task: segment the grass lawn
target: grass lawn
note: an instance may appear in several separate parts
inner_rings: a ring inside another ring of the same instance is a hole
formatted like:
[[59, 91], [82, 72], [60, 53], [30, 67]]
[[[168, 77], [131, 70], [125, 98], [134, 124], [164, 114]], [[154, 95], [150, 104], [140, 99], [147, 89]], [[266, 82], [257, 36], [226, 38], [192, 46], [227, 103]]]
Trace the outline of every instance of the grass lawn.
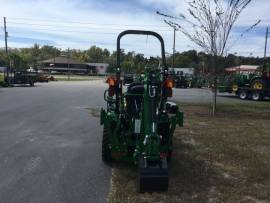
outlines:
[[2, 73], [0, 73], [0, 82], [3, 81], [4, 81], [4, 74]]
[[209, 116], [210, 108], [204, 104], [181, 104], [185, 114], [185, 123], [183, 128], [177, 128], [174, 137], [174, 150], [172, 159], [170, 163], [170, 176], [169, 191], [164, 193], [151, 193], [140, 194], [136, 192], [136, 167], [117, 163], [113, 165], [111, 185], [111, 190], [108, 199], [109, 202], [270, 202], [270, 102], [250, 102], [242, 104], [236, 103], [218, 104], [218, 114], [214, 117]]
[[58, 81], [84, 81], [97, 80], [106, 78], [103, 76], [90, 76], [84, 75], [86, 76], [82, 75], [70, 75], [69, 79], [68, 76], [69, 75], [53, 75], [54, 78]]

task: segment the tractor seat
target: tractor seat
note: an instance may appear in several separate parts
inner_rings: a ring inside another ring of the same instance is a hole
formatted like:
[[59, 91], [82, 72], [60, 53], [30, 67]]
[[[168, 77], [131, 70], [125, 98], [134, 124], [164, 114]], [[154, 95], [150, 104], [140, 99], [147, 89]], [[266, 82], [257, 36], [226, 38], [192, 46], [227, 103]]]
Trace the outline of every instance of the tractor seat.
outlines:
[[[143, 83], [142, 83], [135, 82], [130, 84], [127, 90], [126, 100], [127, 104], [126, 111], [127, 109], [127, 113], [133, 116], [138, 117], [142, 106], [143, 97], [144, 87]], [[127, 95], [129, 94], [135, 94], [133, 95]]]

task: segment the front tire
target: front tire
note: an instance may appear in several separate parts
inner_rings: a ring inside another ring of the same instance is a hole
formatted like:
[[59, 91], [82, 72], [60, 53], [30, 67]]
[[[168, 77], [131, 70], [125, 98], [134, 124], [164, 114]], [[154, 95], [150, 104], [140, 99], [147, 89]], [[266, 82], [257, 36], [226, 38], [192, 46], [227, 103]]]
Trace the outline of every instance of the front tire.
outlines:
[[107, 129], [104, 125], [103, 132], [102, 147], [102, 159], [103, 161], [108, 163], [112, 162], [111, 150], [109, 136], [110, 136], [108, 128]]
[[251, 97], [253, 101], [258, 101], [262, 100], [262, 94], [260, 92], [256, 91], [252, 92], [252, 93]]
[[31, 80], [30, 79], [29, 84], [32, 88], [34, 86], [34, 82]]
[[240, 90], [239, 93], [239, 98], [243, 100], [246, 100], [248, 97], [248, 92], [245, 90]]

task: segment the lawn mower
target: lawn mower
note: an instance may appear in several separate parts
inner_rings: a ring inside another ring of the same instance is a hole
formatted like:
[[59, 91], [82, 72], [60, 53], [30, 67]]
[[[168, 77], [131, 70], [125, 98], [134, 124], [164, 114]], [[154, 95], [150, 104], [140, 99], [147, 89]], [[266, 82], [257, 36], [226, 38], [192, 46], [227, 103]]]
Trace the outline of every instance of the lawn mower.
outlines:
[[[173, 81], [168, 76], [168, 68], [166, 64], [164, 42], [160, 35], [152, 31], [132, 30], [128, 30], [120, 33], [117, 39], [117, 65], [114, 76], [110, 76], [107, 80], [109, 87], [104, 93], [104, 98], [107, 105], [106, 109], [101, 109], [100, 120], [100, 124], [104, 126], [103, 132], [102, 149], [102, 158], [104, 162], [121, 161], [137, 165], [138, 167], [138, 191], [142, 192], [167, 191], [169, 179], [168, 174], [168, 162], [172, 154], [173, 146], [173, 134], [177, 125], [183, 126], [183, 114], [175, 103], [166, 100], [172, 96]], [[120, 47], [120, 42], [122, 37], [129, 34], [144, 35], [150, 35], [156, 37], [161, 44], [162, 68], [146, 68], [138, 81], [132, 83], [127, 87], [123, 88], [123, 81], [121, 76]]]

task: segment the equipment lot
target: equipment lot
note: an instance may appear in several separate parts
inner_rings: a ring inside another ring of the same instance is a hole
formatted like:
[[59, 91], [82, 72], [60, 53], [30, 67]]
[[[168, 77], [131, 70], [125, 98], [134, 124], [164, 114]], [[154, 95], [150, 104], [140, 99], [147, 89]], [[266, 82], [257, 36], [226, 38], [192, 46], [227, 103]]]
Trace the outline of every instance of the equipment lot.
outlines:
[[[55, 82], [39, 84], [32, 88], [26, 87], [4, 88], [0, 89], [0, 180], [0, 200], [4, 202], [105, 202], [109, 191], [111, 174], [111, 169], [101, 162], [101, 138], [102, 130], [97, 116], [90, 113], [89, 109], [98, 109], [104, 104], [103, 95], [104, 91], [107, 86], [102, 80], [87, 82]], [[213, 187], [210, 187], [203, 191], [203, 195], [228, 191], [231, 196], [235, 191], [244, 192], [250, 191], [250, 197], [254, 198], [254, 192], [261, 190], [263, 192], [268, 186], [260, 182], [263, 176], [269, 182], [269, 173], [264, 169], [269, 169], [264, 156], [269, 155], [269, 139], [265, 135], [263, 142], [253, 136], [264, 136], [253, 132], [264, 129], [269, 136], [269, 115], [265, 109], [270, 106], [269, 102], [259, 103], [263, 106], [258, 110], [252, 105], [258, 102], [243, 101], [228, 95], [218, 96], [218, 103], [230, 103], [230, 107], [222, 104], [224, 108], [218, 116], [215, 122], [207, 116], [207, 107], [211, 99], [211, 93], [205, 89], [174, 89], [174, 99], [185, 104], [184, 109], [187, 119], [184, 130], [178, 130], [176, 137], [176, 144], [181, 147], [183, 138], [186, 143], [183, 148], [178, 146], [175, 153], [179, 155], [179, 159], [173, 159], [172, 164], [181, 168], [174, 167], [172, 173], [177, 174], [175, 178], [172, 174], [171, 179], [177, 188], [173, 187], [168, 193], [175, 200], [189, 200], [192, 195], [197, 195], [200, 200], [204, 200], [205, 196], [200, 196], [199, 187], [204, 188], [205, 180], [214, 181]], [[222, 170], [219, 174], [224, 174], [226, 187], [216, 187], [216, 184], [223, 183], [219, 176], [213, 176], [209, 179], [199, 179], [198, 187], [195, 178], [206, 178], [199, 175], [201, 163], [206, 164], [220, 164], [225, 163], [229, 168], [220, 166], [221, 168], [212, 167], [211, 170]], [[114, 167], [113, 181], [119, 181], [125, 189], [133, 188], [129, 187], [133, 180], [120, 179]], [[238, 124], [240, 129], [253, 129], [252, 134], [244, 139], [245, 135], [238, 130]], [[225, 150], [227, 145], [231, 147], [227, 149], [236, 149], [232, 154], [230, 150], [224, 151], [224, 156], [212, 156], [221, 153], [220, 149]], [[233, 104], [249, 104], [246, 108], [237, 110], [237, 106], [231, 107]], [[183, 173], [178, 172], [182, 169], [186, 177], [194, 177], [190, 184], [189, 179], [181, 179]], [[259, 157], [262, 153], [262, 157], [250, 162], [244, 162], [251, 157]], [[147, 194], [139, 200], [151, 200], [152, 196]], [[231, 178], [239, 188], [232, 187], [229, 191]], [[219, 141], [220, 132], [229, 132], [223, 137]], [[207, 103], [203, 107], [197, 107], [195, 103]], [[119, 171], [129, 175], [128, 171], [120, 167]], [[186, 183], [190, 190], [180, 190]], [[209, 198], [220, 200], [218, 196], [210, 195]], [[270, 193], [264, 193], [258, 197], [259, 200]], [[243, 125], [239, 125], [244, 116], [246, 119]], [[226, 197], [228, 201], [240, 200]], [[261, 166], [259, 173], [255, 166]], [[230, 113], [230, 108], [233, 108], [233, 113]], [[227, 121], [225, 126], [222, 119]], [[192, 103], [191, 107], [185, 103]], [[242, 168], [245, 173], [241, 175]], [[236, 167], [233, 163], [239, 163]], [[231, 164], [236, 168], [230, 168]], [[257, 191], [252, 187], [258, 187]], [[188, 174], [189, 170], [194, 172]], [[117, 194], [112, 192], [111, 196]], [[242, 110], [245, 114], [240, 114]], [[112, 183], [117, 186], [117, 182]], [[240, 190], [246, 184], [245, 188]], [[226, 181], [226, 177], [230, 178]]]

